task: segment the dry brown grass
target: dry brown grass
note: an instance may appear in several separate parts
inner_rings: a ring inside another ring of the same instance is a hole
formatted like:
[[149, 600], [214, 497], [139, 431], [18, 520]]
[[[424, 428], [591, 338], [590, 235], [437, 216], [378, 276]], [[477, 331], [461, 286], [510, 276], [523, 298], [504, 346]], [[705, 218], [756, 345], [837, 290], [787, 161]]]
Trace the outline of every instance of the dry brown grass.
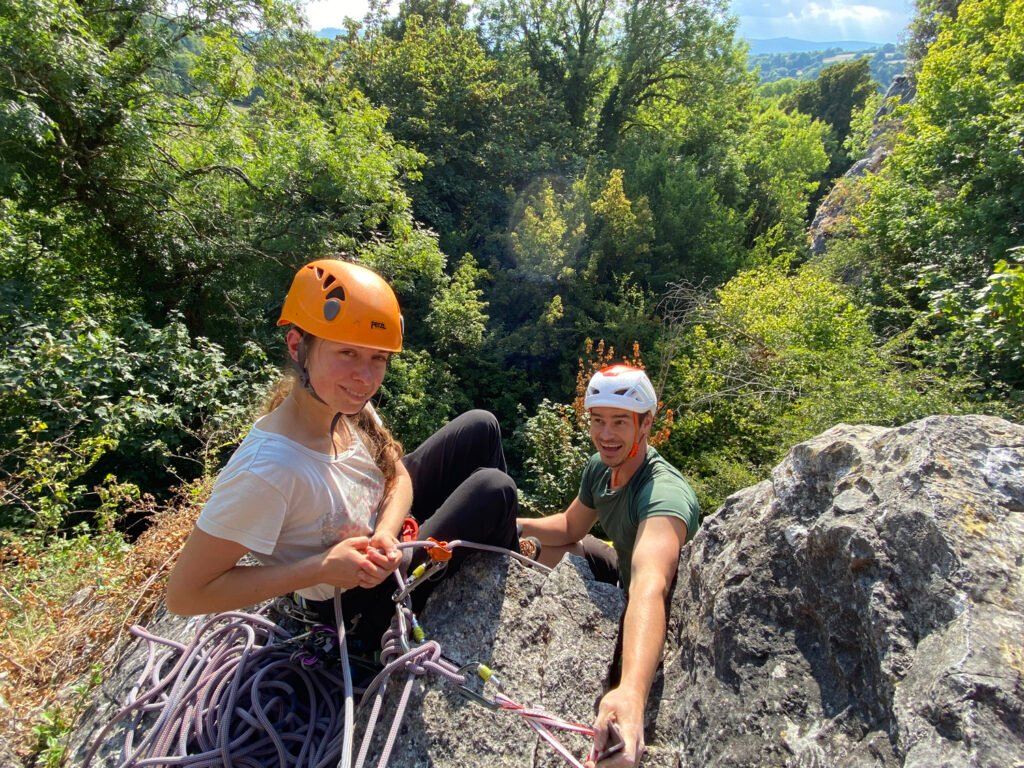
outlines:
[[66, 539], [41, 542], [19, 539], [0, 550], [0, 717], [7, 721], [4, 738], [21, 758], [31, 762], [41, 746], [33, 728], [43, 722], [43, 713], [57, 713], [61, 722], [72, 725], [83, 702], [81, 692], [96, 668], [111, 668], [126, 646], [130, 625], [145, 622], [162, 600], [167, 573], [198, 515], [200, 490], [192, 487], [170, 507], [158, 508], [151, 500], [140, 509], [149, 516], [150, 526], [132, 546], [124, 546], [114, 532], [75, 539], [69, 547]]

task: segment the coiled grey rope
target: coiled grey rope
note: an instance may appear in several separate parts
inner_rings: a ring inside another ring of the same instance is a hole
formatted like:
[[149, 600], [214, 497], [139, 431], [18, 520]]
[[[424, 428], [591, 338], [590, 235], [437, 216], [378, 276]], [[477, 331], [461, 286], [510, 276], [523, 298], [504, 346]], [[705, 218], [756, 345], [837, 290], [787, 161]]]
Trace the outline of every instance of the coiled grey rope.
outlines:
[[[260, 613], [225, 612], [205, 619], [191, 642], [184, 644], [156, 636], [136, 624], [130, 632], [147, 643], [146, 665], [127, 703], [98, 734], [86, 756], [82, 768], [88, 768], [113, 727], [127, 721], [121, 768], [184, 766], [191, 768], [262, 768], [275, 765], [299, 768], [350, 767], [354, 726], [353, 701], [354, 697], [341, 612], [340, 593], [336, 593], [337, 641], [342, 664], [340, 674], [325, 663], [307, 666], [308, 659], [296, 653], [296, 642], [310, 633], [293, 636]], [[431, 671], [467, 690], [465, 672], [441, 657], [441, 647], [435, 640], [409, 645], [410, 631], [416, 626], [408, 594], [411, 587], [397, 570], [394, 575], [401, 595], [391, 627], [384, 637], [381, 659], [384, 667], [364, 691], [363, 704], [373, 695], [374, 703], [355, 768], [364, 766], [389, 677], [400, 671], [407, 673], [402, 695], [377, 766], [387, 766], [415, 677]], [[504, 554], [545, 572], [550, 570], [516, 553], [497, 547], [456, 540], [443, 546], [449, 551], [457, 545]], [[436, 548], [439, 543], [407, 542], [398, 546]], [[147, 731], [136, 747], [134, 740], [139, 729]], [[343, 690], [343, 707], [338, 707], [338, 690]]]

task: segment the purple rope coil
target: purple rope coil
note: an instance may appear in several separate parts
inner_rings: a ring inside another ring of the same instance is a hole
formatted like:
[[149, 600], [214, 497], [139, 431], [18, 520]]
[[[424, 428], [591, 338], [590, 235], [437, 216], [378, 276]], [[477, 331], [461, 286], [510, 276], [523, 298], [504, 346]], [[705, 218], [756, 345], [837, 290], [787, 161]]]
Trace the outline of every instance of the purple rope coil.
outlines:
[[[147, 643], [146, 665], [125, 706], [102, 728], [85, 757], [82, 768], [91, 768], [93, 759], [115, 725], [127, 723], [120, 768], [187, 766], [191, 768], [324, 768], [329, 765], [351, 766], [353, 696], [339, 595], [335, 595], [341, 668], [315, 663], [296, 651], [296, 638], [261, 614], [225, 612], [207, 618], [188, 645], [156, 636], [136, 624], [130, 632]], [[355, 767], [364, 765], [389, 678], [400, 671], [406, 675], [402, 693], [377, 766], [387, 766], [415, 678], [431, 672], [461, 687], [467, 683], [461, 669], [442, 657], [440, 645], [435, 640], [409, 645], [413, 616], [404, 579], [398, 570], [393, 574], [403, 595], [390, 628], [382, 640], [382, 670], [366, 688], [360, 707], [375, 699]], [[459, 540], [448, 544], [502, 553], [545, 573], [550, 570], [516, 552]], [[400, 543], [400, 548], [438, 546], [427, 542]], [[144, 734], [136, 746], [135, 737]]]
[[[296, 656], [294, 645], [286, 644], [289, 634], [261, 615], [232, 612], [215, 615], [204, 623], [187, 646], [155, 636], [136, 625], [130, 631], [148, 644], [147, 663], [127, 705], [102, 729], [82, 763], [87, 768], [113, 726], [126, 721], [128, 728], [120, 763], [122, 767], [188, 766], [194, 768], [263, 768], [267, 766], [319, 767], [338, 764], [343, 730], [339, 692], [343, 686], [341, 673], [321, 664], [311, 667]], [[136, 746], [135, 735], [143, 730], [145, 734]], [[139, 693], [148, 680], [150, 688]]]

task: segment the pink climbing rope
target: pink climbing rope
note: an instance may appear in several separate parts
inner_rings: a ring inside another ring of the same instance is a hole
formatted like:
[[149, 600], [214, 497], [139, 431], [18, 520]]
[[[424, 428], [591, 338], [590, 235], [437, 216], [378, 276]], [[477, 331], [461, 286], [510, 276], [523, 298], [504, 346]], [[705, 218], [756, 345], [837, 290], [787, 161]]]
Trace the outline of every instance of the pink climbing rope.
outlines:
[[[97, 735], [82, 765], [87, 768], [116, 724], [128, 722], [120, 767], [169, 766], [244, 768], [268, 765], [353, 768], [354, 696], [339, 590], [335, 595], [336, 633], [315, 626], [307, 633], [292, 636], [261, 613], [226, 612], [203, 621], [191, 643], [183, 644], [155, 636], [137, 625], [130, 632], [148, 644], [146, 665], [126, 704]], [[434, 556], [426, 567], [417, 568], [409, 582], [396, 570], [395, 616], [382, 641], [381, 670], [363, 690], [361, 706], [374, 699], [354, 768], [364, 768], [390, 677], [404, 674], [402, 692], [376, 767], [388, 765], [415, 679], [430, 672], [456, 685], [462, 694], [494, 710], [516, 714], [574, 768], [584, 766], [557, 738], [555, 730], [593, 736], [593, 728], [561, 719], [543, 709], [519, 705], [502, 691], [500, 683], [484, 665], [475, 663], [459, 667], [443, 657], [440, 643], [424, 638], [411, 608], [410, 592], [448, 564], [444, 555], [459, 546], [507, 555], [545, 573], [551, 570], [519, 553], [493, 546], [459, 540], [450, 542], [420, 541], [399, 543], [400, 548], [422, 547]], [[303, 638], [328, 636], [337, 643], [341, 666], [341, 677], [298, 646]], [[469, 672], [474, 668], [483, 681], [493, 681], [498, 691], [489, 699], [469, 688]], [[338, 708], [337, 689], [343, 689], [343, 706]], [[142, 727], [146, 733], [136, 745], [135, 734]]]
[[[594, 733], [593, 727], [565, 720], [540, 708], [532, 707], [526, 707], [517, 703], [504, 694], [499, 692], [495, 696], [495, 700], [502, 710], [514, 713], [522, 717], [528, 725], [568, 763], [575, 768], [583, 768], [583, 763], [576, 758], [555, 736], [553, 731], [558, 730], [577, 733], [589, 737], [593, 737]], [[592, 751], [589, 757], [593, 757]]]

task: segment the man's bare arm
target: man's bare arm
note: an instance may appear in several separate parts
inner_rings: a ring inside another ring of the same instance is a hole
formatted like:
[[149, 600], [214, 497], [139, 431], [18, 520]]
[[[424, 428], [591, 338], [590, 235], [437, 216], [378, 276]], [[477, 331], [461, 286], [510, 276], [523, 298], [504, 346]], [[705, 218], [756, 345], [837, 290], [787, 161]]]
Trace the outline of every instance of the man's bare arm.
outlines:
[[598, 749], [603, 748], [608, 739], [609, 723], [616, 722], [624, 744], [623, 750], [599, 763], [604, 768], [633, 768], [639, 762], [644, 747], [643, 734], [644, 714], [649, 693], [661, 657], [666, 635], [666, 601], [677, 570], [680, 551], [687, 538], [686, 521], [670, 516], [657, 516], [642, 521], [638, 531], [632, 559], [632, 574], [627, 607], [624, 619], [622, 669], [619, 685], [603, 696], [595, 723], [595, 743]]
[[580, 541], [589, 531], [597, 520], [597, 511], [583, 504], [577, 496], [564, 512], [540, 518], [518, 518], [517, 522], [521, 527], [523, 536], [535, 536], [544, 546], [566, 546]]

